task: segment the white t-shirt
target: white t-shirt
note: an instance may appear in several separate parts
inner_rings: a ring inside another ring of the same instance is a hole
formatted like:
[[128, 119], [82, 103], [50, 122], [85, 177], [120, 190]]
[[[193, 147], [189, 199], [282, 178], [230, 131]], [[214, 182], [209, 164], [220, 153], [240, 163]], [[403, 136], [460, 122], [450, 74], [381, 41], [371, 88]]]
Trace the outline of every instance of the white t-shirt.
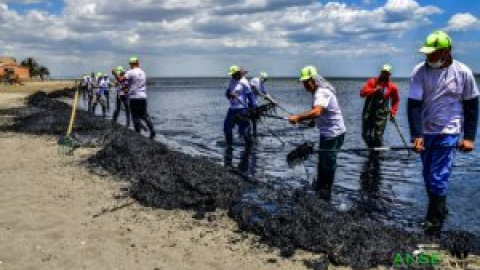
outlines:
[[90, 77], [88, 76], [83, 76], [82, 79], [80, 86], [85, 87], [87, 87], [89, 85], [90, 81]]
[[[264, 95], [266, 94], [266, 90], [265, 89], [264, 84], [259, 77], [255, 77], [250, 80], [250, 85], [252, 88], [255, 87], [259, 93]], [[254, 93], [256, 94], [255, 91]]]
[[143, 99], [147, 98], [146, 80], [146, 76], [145, 72], [141, 69], [137, 67], [137, 68], [132, 69], [128, 70], [125, 74], [125, 78], [128, 80], [129, 90], [129, 98], [132, 99]]
[[104, 78], [100, 78], [98, 82], [98, 88], [96, 89], [96, 93], [99, 94], [103, 94], [107, 91], [108, 91], [109, 86], [109, 82], [108, 79], [103, 77]]
[[336, 97], [332, 90], [328, 88], [319, 87], [314, 94], [314, 99], [313, 106], [319, 106], [323, 108], [322, 114], [316, 118], [316, 125], [320, 133], [320, 135], [328, 138], [332, 138], [340, 135], [346, 132], [346, 128], [344, 122], [342, 113]]
[[413, 71], [410, 82], [409, 98], [423, 101], [422, 123], [424, 134], [458, 134], [462, 132], [463, 128], [463, 106], [462, 101], [472, 99], [478, 96], [479, 92], [472, 72], [465, 64], [455, 60], [449, 67], [441, 69], [435, 69], [431, 68], [425, 63], [418, 64]]

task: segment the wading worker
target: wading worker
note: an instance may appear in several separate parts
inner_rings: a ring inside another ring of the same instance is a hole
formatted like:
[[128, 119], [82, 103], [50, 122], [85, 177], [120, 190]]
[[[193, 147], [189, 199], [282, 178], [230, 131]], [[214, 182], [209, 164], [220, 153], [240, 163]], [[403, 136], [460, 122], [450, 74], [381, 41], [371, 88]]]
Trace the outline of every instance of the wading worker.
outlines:
[[[448, 35], [442, 31], [436, 31], [429, 35], [420, 51], [426, 55], [426, 61], [416, 66], [413, 71], [410, 81], [410, 86], [408, 100], [408, 116], [411, 134], [414, 145], [414, 151], [420, 153], [423, 166], [423, 176], [429, 201], [425, 225], [426, 232], [435, 232], [440, 231], [447, 213], [446, 202], [448, 183], [457, 146], [463, 151], [468, 152], [473, 150], [477, 127], [478, 113], [478, 89], [472, 72], [465, 64], [453, 59], [451, 54], [452, 44]], [[459, 137], [463, 130], [463, 140]]]
[[362, 136], [364, 141], [368, 147], [379, 147], [383, 145], [383, 137], [388, 118], [389, 116], [392, 120], [397, 112], [399, 104], [399, 96], [397, 87], [390, 79], [392, 67], [386, 64], [382, 68], [380, 74], [377, 78], [373, 78], [369, 79], [360, 92], [360, 97], [365, 98], [365, 102], [362, 114]]
[[144, 71], [140, 67], [139, 59], [136, 57], [129, 58], [130, 70], [124, 73], [120, 73], [112, 72], [112, 74], [115, 74], [117, 81], [121, 83], [127, 80], [128, 90], [128, 97], [130, 105], [130, 110], [135, 131], [140, 133], [142, 128], [142, 120], [144, 121], [149, 129], [150, 133], [150, 138], [153, 139], [155, 135], [154, 127], [147, 110], [147, 98], [146, 75]]
[[92, 106], [92, 113], [95, 114], [96, 108], [99, 103], [101, 105], [102, 113], [102, 117], [106, 119], [106, 104], [105, 91], [108, 91], [108, 86], [109, 88], [108, 82], [104, 77], [102, 72], [98, 72], [97, 75], [97, 82], [95, 90], [95, 94]]
[[[130, 112], [128, 94], [128, 84], [127, 80], [125, 80], [121, 82], [116, 80], [115, 82], [116, 92], [116, 105], [115, 110], [113, 116], [113, 122], [115, 122], [116, 124], [122, 105], [122, 103], [125, 110], [126, 126], [126, 127], [130, 127]], [[116, 77], [117, 74], [123, 76], [125, 73], [125, 69], [121, 66], [119, 66], [111, 72]]]
[[[276, 104], [275, 100], [269, 95], [268, 94], [266, 89], [265, 84], [268, 79], [268, 76], [266, 72], [260, 72], [259, 77], [255, 77], [250, 80], [250, 85], [251, 89], [255, 96], [257, 103], [258, 101], [258, 97], [260, 96], [267, 101], [271, 103]], [[252, 123], [253, 133], [254, 137], [257, 137], [257, 126], [258, 116], [252, 118]], [[258, 106], [258, 102], [256, 105]]]
[[256, 100], [255, 96], [251, 90], [249, 82], [245, 77], [246, 71], [237, 66], [231, 66], [230, 69], [231, 80], [225, 94], [230, 103], [230, 106], [226, 117], [224, 121], [224, 131], [226, 142], [230, 146], [233, 142], [233, 129], [237, 124], [240, 136], [244, 139], [246, 144], [250, 145], [252, 142], [250, 124], [250, 119], [255, 116], [250, 112], [255, 112], [256, 106]]
[[[337, 166], [337, 155], [339, 150], [343, 144], [346, 130], [341, 110], [335, 94], [335, 90], [333, 86], [318, 74], [315, 66], [306, 66], [301, 70], [300, 79], [306, 91], [313, 95], [313, 104], [312, 109], [301, 114], [295, 115], [289, 117], [289, 122], [295, 124], [307, 120], [315, 119], [316, 125], [320, 133], [318, 162], [317, 171], [317, 179], [313, 187], [317, 192], [320, 198], [327, 200], [331, 200], [331, 191]], [[323, 152], [320, 150], [332, 150]]]

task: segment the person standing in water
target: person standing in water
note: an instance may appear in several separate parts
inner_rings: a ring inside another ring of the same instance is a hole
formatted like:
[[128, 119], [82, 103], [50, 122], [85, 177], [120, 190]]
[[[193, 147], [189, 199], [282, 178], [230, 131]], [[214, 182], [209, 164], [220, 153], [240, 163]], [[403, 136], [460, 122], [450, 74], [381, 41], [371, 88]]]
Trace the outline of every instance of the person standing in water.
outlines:
[[249, 82], [245, 77], [246, 71], [236, 65], [230, 67], [231, 80], [225, 94], [230, 103], [230, 107], [224, 122], [224, 133], [227, 145], [233, 145], [233, 129], [237, 124], [240, 135], [244, 140], [247, 145], [251, 145], [253, 141], [251, 135], [250, 120], [253, 116], [253, 113], [256, 109], [256, 101], [255, 96], [251, 90]]
[[320, 198], [329, 201], [331, 198], [331, 193], [337, 166], [337, 154], [343, 144], [346, 130], [344, 123], [343, 117], [335, 92], [335, 88], [317, 73], [317, 69], [313, 66], [306, 66], [301, 71], [300, 80], [303, 84], [305, 90], [313, 95], [313, 102], [312, 109], [303, 113], [288, 117], [291, 124], [296, 124], [303, 121], [315, 119], [316, 125], [320, 134], [319, 139], [319, 152], [317, 170], [317, 179], [314, 185], [314, 188]]
[[[265, 84], [268, 79], [268, 74], [265, 72], [260, 72], [259, 77], [255, 77], [250, 80], [250, 85], [251, 89], [255, 96], [255, 98], [257, 102], [256, 106], [258, 107], [258, 97], [260, 96], [268, 102], [274, 104], [276, 104], [275, 100], [268, 94], [266, 89]], [[258, 114], [256, 116], [252, 118], [252, 126], [253, 136], [257, 138], [257, 123], [259, 119], [259, 118]]]
[[[427, 233], [435, 233], [441, 231], [447, 212], [446, 202], [448, 185], [457, 146], [464, 152], [473, 151], [477, 128], [478, 116], [478, 100], [479, 92], [472, 71], [464, 64], [454, 59], [451, 53], [452, 47], [452, 42], [448, 34], [442, 31], [435, 31], [426, 38], [424, 45], [419, 51], [426, 55], [426, 60], [415, 67], [410, 78], [408, 101], [408, 118], [414, 151], [420, 153], [423, 167], [423, 176], [429, 201], [424, 226]], [[459, 138], [463, 130], [463, 139]]]
[[[122, 105], [122, 103], [125, 110], [126, 123], [126, 127], [130, 127], [130, 109], [128, 95], [128, 84], [127, 80], [123, 80], [125, 81], [115, 81], [116, 95], [116, 105], [115, 110], [113, 116], [113, 122], [115, 122], [116, 124]], [[118, 66], [117, 68], [112, 71], [114, 76], [124, 76], [125, 72], [124, 68], [122, 66]]]
[[379, 76], [376, 78], [369, 79], [360, 92], [360, 97], [365, 98], [365, 102], [362, 114], [362, 137], [368, 147], [381, 147], [383, 144], [383, 137], [388, 118], [393, 119], [397, 112], [399, 104], [399, 96], [397, 86], [390, 80], [392, 67], [386, 63], [382, 68]]
[[102, 72], [98, 72], [97, 75], [97, 86], [95, 89], [95, 95], [92, 107], [92, 113], [95, 114], [96, 108], [96, 106], [100, 103], [102, 110], [102, 117], [106, 119], [106, 106], [105, 91], [108, 91], [109, 85], [108, 86], [108, 81], [104, 77]]
[[128, 96], [130, 103], [130, 110], [135, 131], [140, 133], [142, 128], [142, 121], [145, 122], [150, 132], [150, 138], [154, 139], [156, 134], [154, 128], [153, 124], [147, 110], [147, 95], [146, 78], [146, 74], [140, 67], [140, 63], [138, 57], [130, 57], [129, 61], [130, 69], [123, 74], [121, 73], [119, 74], [115, 73], [116, 79], [121, 83], [126, 81], [128, 85]]

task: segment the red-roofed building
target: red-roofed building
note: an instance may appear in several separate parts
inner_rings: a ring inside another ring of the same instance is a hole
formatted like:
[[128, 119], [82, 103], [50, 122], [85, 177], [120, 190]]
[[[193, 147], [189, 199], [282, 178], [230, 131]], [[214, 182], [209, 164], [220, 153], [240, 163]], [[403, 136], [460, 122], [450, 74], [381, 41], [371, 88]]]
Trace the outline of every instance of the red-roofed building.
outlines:
[[11, 57], [0, 57], [0, 77], [4, 77], [6, 73], [11, 75], [10, 76], [18, 77], [21, 80], [29, 80], [30, 78], [30, 72], [28, 68], [18, 65], [15, 58]]

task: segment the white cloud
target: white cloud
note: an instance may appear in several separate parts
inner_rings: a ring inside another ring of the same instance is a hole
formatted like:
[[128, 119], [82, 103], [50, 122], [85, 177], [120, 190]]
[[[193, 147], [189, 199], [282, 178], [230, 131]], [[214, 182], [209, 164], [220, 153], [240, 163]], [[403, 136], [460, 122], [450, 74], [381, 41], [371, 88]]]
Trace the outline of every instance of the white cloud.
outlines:
[[[388, 0], [385, 5], [372, 9], [364, 9], [338, 2], [321, 3], [314, 0], [297, 1], [285, 0], [167, 0], [163, 1], [145, 0], [65, 0], [64, 10], [56, 16], [42, 11], [30, 11], [23, 15], [11, 10], [4, 4], [0, 4], [0, 32], [10, 34], [0, 36], [0, 43], [9, 44], [9, 53], [13, 45], [17, 55], [38, 55], [54, 66], [60, 66], [62, 58], [104, 68], [133, 54], [165, 59], [181, 55], [185, 56], [224, 59], [237, 55], [252, 55], [264, 57], [295, 57], [305, 51], [311, 52], [312, 56], [348, 54], [354, 56], [377, 55], [393, 55], [400, 51], [396, 44], [402, 34], [416, 27], [429, 23], [429, 17], [442, 12], [439, 8], [432, 6], [423, 6], [412, 0]], [[73, 70], [62, 70], [66, 73]]]
[[454, 15], [453, 15], [448, 22], [448, 24], [446, 28], [446, 30], [453, 31], [464, 31], [469, 30], [480, 29], [480, 20], [473, 15], [469, 13], [459, 13]]

